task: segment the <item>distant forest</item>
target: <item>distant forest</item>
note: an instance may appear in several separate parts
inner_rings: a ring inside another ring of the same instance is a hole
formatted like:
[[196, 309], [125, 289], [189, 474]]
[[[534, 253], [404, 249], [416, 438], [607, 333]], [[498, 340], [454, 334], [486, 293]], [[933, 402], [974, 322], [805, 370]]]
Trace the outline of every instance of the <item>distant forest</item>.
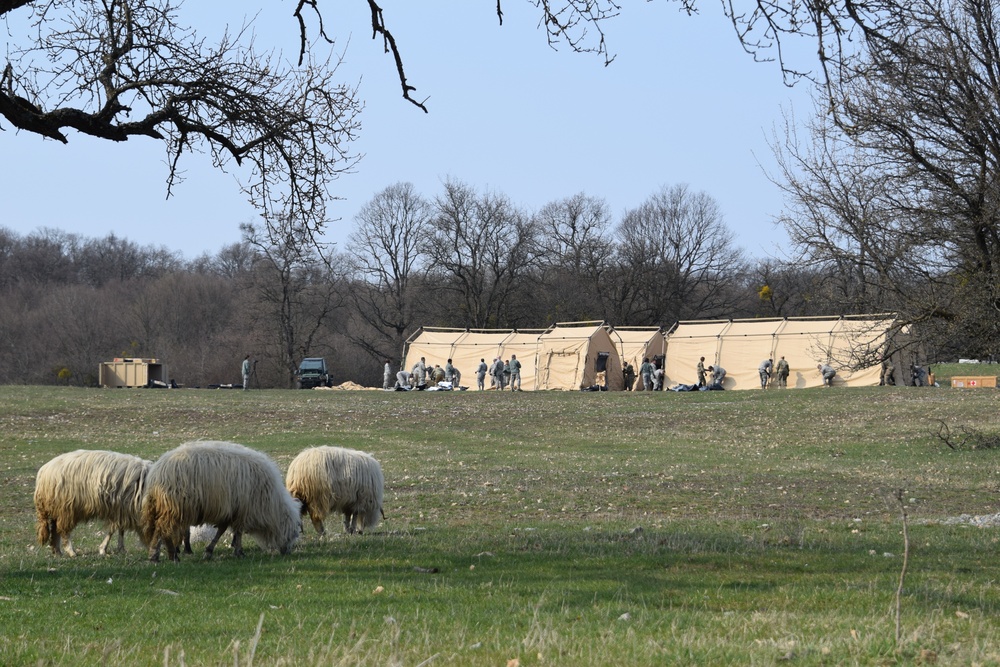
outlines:
[[[309, 234], [274, 237], [245, 224], [240, 241], [190, 261], [165, 247], [143, 247], [115, 235], [92, 239], [50, 228], [22, 236], [0, 227], [0, 383], [96, 385], [100, 363], [118, 357], [158, 358], [170, 379], [186, 387], [240, 382], [240, 363], [247, 353], [258, 361], [257, 376], [263, 387], [292, 387], [297, 364], [305, 357], [325, 356], [337, 385], [345, 381], [380, 387], [385, 360], [397, 370], [405, 340], [421, 326], [476, 328], [541, 328], [557, 322], [603, 320], [615, 326], [669, 326], [680, 320], [854, 314], [885, 311], [893, 305], [859, 293], [849, 276], [835, 266], [748, 257], [737, 247], [712, 198], [682, 186], [666, 187], [615, 221], [602, 200], [581, 194], [553, 202], [530, 215], [502, 195], [450, 181], [438, 197], [426, 199], [406, 183], [392, 185], [373, 197], [358, 216], [348, 242], [342, 247], [318, 246]], [[965, 343], [951, 337], [931, 350], [946, 356]]]

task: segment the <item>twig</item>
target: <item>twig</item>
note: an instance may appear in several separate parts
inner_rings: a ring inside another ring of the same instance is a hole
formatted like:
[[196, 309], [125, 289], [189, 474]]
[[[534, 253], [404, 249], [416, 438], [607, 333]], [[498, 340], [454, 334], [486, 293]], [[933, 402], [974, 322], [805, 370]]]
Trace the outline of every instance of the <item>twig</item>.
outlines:
[[261, 613], [259, 621], [251, 645], [250, 652], [248, 658], [247, 666], [252, 667], [255, 654], [261, 635], [265, 614]]
[[895, 635], [897, 646], [901, 640], [901, 599], [904, 586], [904, 582], [908, 567], [909, 553], [908, 520], [906, 508], [903, 499], [904, 489], [897, 489], [895, 495], [900, 507], [902, 520], [904, 545], [903, 554], [903, 561], [895, 601]]
[[437, 658], [441, 653], [436, 653], [420, 663], [417, 664], [416, 667], [425, 667]]

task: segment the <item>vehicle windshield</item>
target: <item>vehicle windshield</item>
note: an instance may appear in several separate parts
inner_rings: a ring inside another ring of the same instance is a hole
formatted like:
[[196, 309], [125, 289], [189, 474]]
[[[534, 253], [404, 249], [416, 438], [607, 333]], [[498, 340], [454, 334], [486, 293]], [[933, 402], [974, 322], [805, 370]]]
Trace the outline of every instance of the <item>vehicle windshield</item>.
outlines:
[[323, 360], [317, 359], [306, 359], [301, 362], [300, 371], [306, 371], [315, 370], [322, 371], [324, 367]]

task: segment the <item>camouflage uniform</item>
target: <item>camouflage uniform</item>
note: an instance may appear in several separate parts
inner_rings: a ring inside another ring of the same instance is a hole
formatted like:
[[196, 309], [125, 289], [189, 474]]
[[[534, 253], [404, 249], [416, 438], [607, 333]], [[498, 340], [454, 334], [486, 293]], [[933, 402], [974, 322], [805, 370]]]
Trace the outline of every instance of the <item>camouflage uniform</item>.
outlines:
[[790, 371], [788, 363], [782, 355], [777, 364], [776, 370], [778, 387], [787, 387], [787, 379]]

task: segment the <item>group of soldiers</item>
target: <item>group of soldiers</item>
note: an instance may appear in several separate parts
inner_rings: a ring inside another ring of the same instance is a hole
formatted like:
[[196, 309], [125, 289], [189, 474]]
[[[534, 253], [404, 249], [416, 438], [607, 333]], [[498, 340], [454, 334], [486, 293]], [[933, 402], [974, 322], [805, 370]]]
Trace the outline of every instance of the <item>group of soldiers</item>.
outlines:
[[[642, 383], [642, 389], [646, 391], [661, 391], [665, 389], [664, 384], [665, 374], [661, 357], [657, 357], [652, 361], [648, 358], [644, 358], [637, 375]], [[721, 388], [727, 372], [721, 365], [716, 364], [705, 366], [705, 357], [701, 357], [696, 367], [697, 383], [693, 388]], [[776, 387], [786, 387], [789, 373], [789, 364], [782, 355], [776, 366], [770, 358], [762, 362], [758, 368], [761, 379], [761, 387], [765, 388], [774, 372], [776, 379]], [[626, 363], [623, 369], [625, 390], [632, 391], [636, 379], [636, 372], [630, 363]]]
[[[761, 362], [758, 368], [761, 389], [765, 389], [770, 385], [780, 388], [786, 388], [790, 367], [785, 357], [781, 355], [776, 364], [771, 357]], [[644, 358], [638, 373], [638, 378], [642, 383], [642, 389], [648, 391], [660, 391], [665, 389], [664, 384], [665, 374], [661, 357], [657, 357], [652, 361], [648, 358]], [[727, 373], [726, 369], [719, 364], [705, 365], [705, 357], [701, 357], [696, 366], [697, 385], [684, 385], [693, 389], [712, 388], [721, 389]], [[824, 385], [830, 387], [837, 372], [833, 367], [827, 364], [818, 364], [817, 369], [823, 378]], [[625, 390], [630, 391], [635, 385], [637, 374], [630, 363], [626, 363], [623, 369]]]
[[[761, 362], [758, 368], [761, 388], [766, 389], [773, 375], [775, 379], [773, 386], [780, 388], [787, 388], [787, 380], [790, 370], [789, 365], [785, 357], [781, 356], [776, 365], [771, 357]], [[825, 387], [832, 387], [837, 371], [828, 364], [817, 364], [816, 368], [822, 378]]]
[[[389, 360], [385, 361], [384, 382], [383, 389], [421, 389], [444, 382], [456, 388], [460, 386], [461, 374], [449, 358], [443, 368], [439, 365], [429, 366], [422, 356], [410, 372], [401, 369], [396, 375], [395, 387], [390, 387], [391, 369]], [[521, 364], [514, 354], [507, 362], [498, 356], [489, 365], [482, 358], [476, 370], [477, 388], [484, 391], [486, 375], [490, 375], [490, 389], [501, 390], [521, 391]], [[790, 369], [785, 357], [781, 356], [776, 364], [771, 357], [761, 362], [758, 368], [761, 389], [766, 389], [769, 383], [778, 388], [786, 388]], [[638, 372], [644, 391], [664, 391], [665, 373], [661, 356], [653, 359], [644, 358]], [[705, 357], [701, 357], [696, 367], [697, 379], [697, 388], [721, 388], [727, 371], [718, 364], [705, 366]], [[927, 386], [933, 383], [933, 373], [919, 365], [912, 365], [911, 373], [914, 386]], [[896, 385], [895, 367], [891, 360], [887, 359], [882, 363], [880, 385]], [[824, 386], [831, 387], [838, 371], [828, 364], [817, 364], [817, 369], [823, 379]], [[626, 362], [623, 369], [624, 387], [627, 391], [633, 390], [638, 374], [631, 364]]]
[[[452, 364], [452, 359], [448, 359], [443, 367], [437, 364], [431, 367], [422, 356], [409, 372], [403, 369], [396, 373], [396, 384], [391, 388], [391, 364], [387, 359], [384, 368], [383, 389], [387, 390], [394, 389], [399, 390], [424, 389], [429, 386], [440, 386], [440, 383], [445, 383], [452, 388], [460, 388], [461, 372]], [[477, 386], [479, 390], [485, 390], [485, 379], [488, 373], [491, 378], [490, 389], [503, 390], [509, 387], [511, 391], [521, 391], [521, 362], [513, 354], [507, 362], [497, 356], [489, 366], [482, 358], [476, 370]]]
[[503, 391], [508, 388], [512, 391], [521, 391], [521, 362], [517, 360], [516, 355], [511, 355], [510, 359], [505, 361], [500, 357], [495, 357], [489, 367], [483, 358], [477, 368], [477, 390], [485, 390], [485, 378], [488, 372], [491, 379], [491, 389]]
[[[444, 367], [436, 363], [432, 368], [422, 356], [409, 372], [403, 369], [396, 373], [395, 389], [423, 389], [430, 385], [436, 386], [440, 383], [447, 383], [453, 387], [460, 387], [461, 373], [452, 363], [452, 359], [448, 359]], [[384, 369], [383, 389], [390, 389], [389, 384], [391, 380], [391, 365], [387, 359]]]

